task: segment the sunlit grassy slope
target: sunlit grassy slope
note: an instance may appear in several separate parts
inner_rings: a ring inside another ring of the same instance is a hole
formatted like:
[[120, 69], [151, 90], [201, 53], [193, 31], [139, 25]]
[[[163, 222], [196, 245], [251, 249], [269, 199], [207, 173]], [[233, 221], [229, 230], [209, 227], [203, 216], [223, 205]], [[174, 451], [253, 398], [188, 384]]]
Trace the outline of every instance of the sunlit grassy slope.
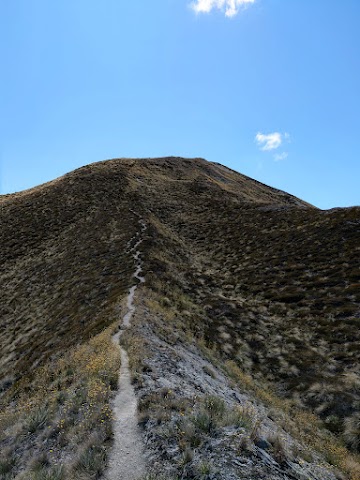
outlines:
[[[258, 382], [270, 385], [277, 396], [288, 399], [318, 415], [330, 431], [342, 436], [349, 448], [355, 451], [359, 449], [360, 378], [358, 369], [360, 353], [359, 344], [360, 306], [359, 241], [360, 207], [322, 211], [284, 192], [271, 188], [220, 165], [200, 159], [165, 158], [161, 159], [116, 159], [87, 166], [49, 183], [25, 192], [0, 197], [1, 276], [0, 303], [0, 390], [5, 410], [10, 402], [22, 402], [28, 379], [37, 378], [39, 369], [56, 370], [59, 361], [78, 345], [86, 345], [115, 321], [118, 306], [131, 282], [134, 265], [126, 246], [137, 230], [137, 213], [148, 223], [147, 237], [143, 245], [144, 267], [149, 283], [175, 304], [184, 293], [200, 308], [187, 327], [209, 347], [216, 349], [224, 362], [230, 360]], [[49, 397], [48, 412], [54, 423], [59, 416]], [[65, 372], [59, 378], [67, 382]]]

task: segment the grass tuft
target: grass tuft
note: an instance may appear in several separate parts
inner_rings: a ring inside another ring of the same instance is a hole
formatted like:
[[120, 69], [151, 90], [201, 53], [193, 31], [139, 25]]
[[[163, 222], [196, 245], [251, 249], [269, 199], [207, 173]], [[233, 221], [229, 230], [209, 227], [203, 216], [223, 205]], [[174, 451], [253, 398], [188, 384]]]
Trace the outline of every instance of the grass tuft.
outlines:
[[[87, 343], [70, 349], [66, 355], [39, 368], [32, 376], [16, 384], [7, 392], [0, 415], [0, 447], [7, 445], [6, 459], [0, 468], [15, 474], [21, 471], [24, 478], [54, 480], [65, 478], [75, 478], [81, 470], [81, 478], [85, 480], [98, 476], [105, 468], [107, 453], [112, 435], [112, 412], [109, 404], [112, 394], [113, 382], [117, 379], [120, 362], [120, 352], [112, 342], [111, 337], [113, 329], [109, 328], [93, 338]], [[15, 464], [12, 460], [19, 450], [25, 452]]]

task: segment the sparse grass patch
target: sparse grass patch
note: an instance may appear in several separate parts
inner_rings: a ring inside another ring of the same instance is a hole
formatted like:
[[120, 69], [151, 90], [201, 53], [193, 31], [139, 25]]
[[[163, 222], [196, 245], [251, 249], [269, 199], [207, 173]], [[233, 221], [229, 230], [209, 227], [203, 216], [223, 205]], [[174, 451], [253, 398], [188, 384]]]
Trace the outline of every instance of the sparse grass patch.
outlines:
[[[250, 376], [241, 371], [234, 362], [230, 361], [226, 363], [226, 370], [231, 377], [240, 385], [255, 394], [266, 406], [271, 407], [273, 412], [279, 411], [277, 420], [283, 428], [306, 447], [310, 448], [323, 455], [325, 460], [332, 465], [339, 468], [348, 474], [351, 480], [359, 480], [358, 474], [360, 462], [359, 456], [352, 455], [341, 443], [338, 439], [322, 427], [321, 422], [316, 416], [304, 410], [299, 409], [294, 403], [289, 400], [279, 398], [264, 387], [259, 387]], [[277, 441], [273, 446], [280, 458], [285, 454], [284, 445]]]
[[360, 450], [360, 413], [356, 413], [345, 420], [345, 427], [343, 436], [345, 441], [347, 445], [352, 451], [359, 452]]
[[15, 468], [17, 464], [17, 458], [8, 450], [10, 449], [5, 449], [1, 452], [0, 467], [0, 478], [2, 478], [2, 476], [6, 477], [6, 475], [10, 474]]
[[65, 480], [66, 478], [65, 470], [63, 466], [55, 466], [50, 468], [42, 467], [38, 469], [37, 469], [29, 474], [29, 479], [32, 480]]
[[225, 415], [226, 407], [224, 402], [221, 398], [214, 396], [205, 397], [198, 412], [194, 415], [193, 420], [196, 427], [201, 431], [210, 434], [214, 432], [222, 423]]
[[27, 418], [26, 417], [26, 422], [24, 426], [24, 430], [32, 434], [44, 428], [46, 424], [49, 417], [49, 409], [45, 406], [40, 406], [37, 408], [35, 407], [29, 414]]
[[139, 420], [140, 425], [150, 419], [155, 420], [157, 425], [170, 420], [172, 414], [176, 412], [182, 413], [189, 407], [190, 401], [189, 399], [177, 397], [171, 389], [165, 388], [162, 389], [145, 396], [140, 399], [138, 407], [140, 413]]
[[197, 467], [198, 472], [201, 477], [205, 477], [210, 474], [212, 470], [212, 466], [210, 462], [204, 461], [205, 462], [201, 462]]
[[219, 397], [211, 395], [197, 400], [194, 404], [188, 406], [179, 416], [175, 415], [176, 420], [171, 435], [176, 438], [180, 450], [185, 453], [200, 448], [203, 443], [211, 437], [217, 437], [224, 428], [231, 427], [241, 431], [243, 437], [247, 438], [249, 443], [252, 443], [258, 435], [258, 430], [260, 425], [260, 421], [254, 407], [250, 404], [230, 407]]
[[259, 421], [258, 414], [255, 408], [249, 403], [242, 405], [238, 405], [229, 410], [227, 410], [224, 422], [225, 425], [233, 425], [238, 428], [243, 428], [247, 430], [252, 432], [252, 436], [255, 436], [255, 432], [257, 428]]
[[103, 471], [107, 456], [106, 452], [105, 445], [102, 445], [101, 438], [98, 439], [94, 438], [85, 445], [75, 461], [72, 468], [74, 472], [83, 478], [87, 478], [88, 477], [93, 478], [95, 475], [95, 478], [99, 478]]
[[271, 449], [272, 455], [277, 462], [281, 464], [290, 458], [290, 453], [286, 444], [286, 440], [285, 439], [281, 434], [277, 433], [269, 436], [267, 439], [271, 446]]
[[[106, 461], [106, 451], [111, 435], [111, 425], [112, 417], [109, 403], [112, 389], [117, 378], [120, 362], [119, 351], [111, 340], [112, 328], [108, 328], [85, 344], [70, 349], [67, 354], [37, 370], [31, 378], [24, 379], [9, 389], [2, 401], [2, 410], [0, 414], [0, 443], [7, 444], [7, 460], [0, 465], [4, 472], [14, 474], [21, 469], [23, 478], [34, 480], [61, 480], [65, 478], [77, 478], [75, 472], [81, 472], [81, 478], [90, 479], [102, 472]], [[12, 461], [19, 449], [25, 452], [17, 463]]]
[[212, 378], [214, 379], [216, 378], [216, 374], [214, 370], [210, 367], [206, 365], [204, 366], [203, 367], [203, 371]]

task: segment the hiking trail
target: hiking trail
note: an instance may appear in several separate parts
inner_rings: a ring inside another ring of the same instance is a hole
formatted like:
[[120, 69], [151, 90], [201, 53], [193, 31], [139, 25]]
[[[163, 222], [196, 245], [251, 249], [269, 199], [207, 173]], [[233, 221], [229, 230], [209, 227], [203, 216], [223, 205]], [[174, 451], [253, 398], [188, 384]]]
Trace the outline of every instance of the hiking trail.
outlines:
[[[142, 242], [141, 234], [145, 231], [147, 227], [144, 221], [140, 217], [139, 222], [141, 229], [128, 243], [128, 248], [136, 263], [136, 269], [133, 277], [139, 282], [130, 288], [127, 298], [127, 311], [122, 320], [121, 328], [112, 338], [113, 342], [120, 348], [121, 356], [121, 366], [119, 374], [118, 386], [118, 390], [112, 403], [112, 407], [114, 416], [113, 426], [114, 436], [114, 443], [109, 456], [109, 464], [105, 476], [105, 480], [137, 480], [145, 475], [146, 471], [146, 465], [143, 453], [143, 442], [141, 434], [139, 430], [137, 419], [137, 401], [134, 389], [131, 383], [131, 375], [129, 367], [129, 359], [126, 351], [119, 343], [123, 331], [130, 326], [132, 317], [135, 311], [134, 298], [138, 285], [145, 282], [145, 278], [140, 275], [142, 271], [142, 266], [141, 253], [138, 248]], [[134, 240], [136, 240], [135, 244], [131, 247]]]

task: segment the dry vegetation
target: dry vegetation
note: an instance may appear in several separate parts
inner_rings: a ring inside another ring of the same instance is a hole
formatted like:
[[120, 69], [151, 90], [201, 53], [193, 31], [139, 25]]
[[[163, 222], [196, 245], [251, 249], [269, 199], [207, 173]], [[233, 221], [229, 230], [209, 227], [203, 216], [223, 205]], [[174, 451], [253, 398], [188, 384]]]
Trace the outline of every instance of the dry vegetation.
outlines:
[[360, 209], [356, 207], [323, 212], [289, 198], [270, 191], [271, 199], [264, 197], [252, 184], [256, 201], [248, 202], [249, 192], [243, 189], [234, 194], [231, 173], [223, 167], [205, 181], [192, 181], [188, 187], [196, 198], [196, 202], [187, 202], [184, 183], [167, 195], [167, 204], [155, 205], [162, 227], [157, 229], [157, 236], [152, 255], [153, 269], [165, 277], [165, 295], [173, 303], [177, 285], [204, 309], [191, 326], [194, 331], [203, 332], [209, 346], [217, 345], [225, 358], [233, 359], [243, 370], [259, 380], [272, 383], [278, 396], [295, 399], [299, 407], [307, 407], [319, 416], [332, 433], [341, 434], [351, 450], [357, 450], [358, 415], [360, 404], [360, 377], [358, 367], [360, 360], [359, 336], [360, 314], [360, 253], [359, 239]]
[[91, 339], [87, 344], [72, 348], [56, 360], [38, 368], [34, 373], [18, 382], [7, 391], [2, 401], [0, 419], [0, 478], [4, 479], [59, 480], [68, 478], [87, 479], [98, 478], [104, 469], [111, 438], [111, 412], [109, 402], [112, 390], [116, 388], [120, 360], [119, 351], [111, 341], [112, 328], [109, 328]]
[[136, 229], [133, 215], [129, 212], [131, 196], [126, 194], [127, 181], [121, 169], [101, 170], [94, 175], [91, 166], [64, 177], [48, 187], [42, 187], [9, 197], [1, 204], [0, 219], [1, 254], [0, 325], [0, 365], [3, 377], [0, 392], [5, 389], [24, 374], [58, 352], [62, 352], [70, 346], [87, 340], [112, 323], [111, 313], [114, 303], [126, 292], [133, 269], [133, 260], [126, 252], [126, 244]]
[[[58, 465], [68, 454], [73, 468], [80, 452], [72, 453], [56, 442], [62, 441], [60, 432], [48, 437], [60, 418], [71, 423], [66, 427], [69, 437], [85, 434], [78, 425], [84, 411], [60, 417], [67, 404], [80, 407], [77, 397], [83, 372], [68, 376], [60, 363], [89, 348], [93, 339], [113, 322], [116, 304], [128, 288], [134, 266], [126, 246], [138, 226], [132, 208], [146, 219], [148, 237], [142, 245], [150, 303], [161, 309], [166, 322], [157, 322], [157, 333], [171, 342], [196, 340], [206, 353], [213, 355], [217, 366], [227, 364], [227, 373], [274, 411], [274, 419], [311, 449], [319, 451], [332, 463], [341, 467], [354, 480], [360, 478], [358, 459], [350, 454], [359, 452], [360, 398], [359, 346], [360, 298], [359, 238], [360, 208], [339, 209], [323, 212], [290, 195], [268, 187], [219, 165], [198, 160], [169, 159], [115, 160], [82, 168], [50, 184], [16, 195], [4, 196], [0, 201], [1, 243], [1, 279], [0, 364], [2, 371], [0, 389], [7, 426], [2, 437], [3, 475], [20, 469], [14, 458], [21, 452], [42, 452], [39, 444], [60, 446], [44, 451], [44, 464], [32, 466], [34, 478], [49, 478], [41, 470], [54, 471], [52, 479], [64, 474]], [[194, 404], [171, 405], [171, 393], [142, 406], [143, 415], [158, 415], [151, 405], [164, 403], [163, 414], [170, 410], [184, 420], [184, 435], [176, 438], [184, 444], [184, 462], [189, 454], [188, 445], [202, 440], [208, 435], [194, 419], [198, 413], [205, 421], [206, 399]], [[136, 381], [141, 386], [147, 342], [125, 334]], [[41, 389], [46, 392], [42, 408], [22, 411], [25, 392], [37, 398], [34, 387], [41, 379], [36, 372], [44, 372]], [[100, 437], [93, 445], [109, 440], [110, 430], [95, 430], [91, 423], [86, 428]], [[270, 441], [275, 455], [285, 455], [278, 437]], [[105, 457], [104, 451], [95, 450], [102, 463]], [[68, 387], [74, 392], [61, 400]], [[205, 476], [208, 465], [199, 466]], [[102, 409], [99, 397], [93, 404]], [[92, 463], [84, 452], [84, 462]], [[53, 396], [54, 381], [59, 383]], [[64, 356], [73, 347], [71, 357]]]
[[[179, 289], [174, 291], [171, 298], [162, 296], [161, 292], [169, 294], [166, 283], [154, 279], [150, 290], [145, 295], [152, 326], [155, 330], [157, 335], [171, 345], [196, 343], [203, 355], [213, 364], [214, 368], [207, 367], [202, 370], [214, 379], [216, 370], [222, 370], [234, 383], [240, 391], [249, 393], [256, 405], [249, 402], [229, 409], [220, 397], [211, 396], [184, 397], [165, 387], [141, 398], [139, 422], [141, 426], [148, 422], [154, 426], [160, 425], [161, 429], [155, 435], [163, 436], [164, 443], [170, 439], [183, 453], [184, 462], [178, 465], [179, 478], [203, 478], [199, 472], [199, 450], [211, 437], [219, 438], [227, 427], [233, 427], [237, 448], [244, 454], [254, 452], [254, 445], [265, 441], [268, 451], [281, 466], [291, 461], [320, 464], [326, 468], [330, 464], [339, 479], [360, 480], [360, 456], [350, 452], [342, 440], [327, 429], [319, 417], [307, 409], [300, 407], [296, 400], [283, 398], [277, 395], [271, 383], [254, 378], [243, 371], [233, 359], [225, 361], [223, 352], [213, 344], [211, 348], [202, 333], [194, 327], [194, 320], [201, 317], [202, 307], [193, 302], [190, 297]], [[142, 374], [151, 370], [147, 363], [147, 358], [152, 355], [147, 347], [149, 341], [136, 331], [127, 332], [126, 344], [131, 346], [130, 357], [135, 384], [141, 393], [143, 383]], [[268, 417], [276, 424], [276, 429], [264, 434], [262, 426], [263, 421], [258, 405], [263, 405]]]
[[[310, 210], [273, 213], [269, 216], [257, 211], [236, 213], [235, 219], [229, 218], [227, 224], [237, 225], [237, 229], [222, 229], [217, 220], [216, 227], [205, 226], [204, 238], [214, 244], [221, 231], [222, 240], [211, 253], [202, 242], [196, 245], [204, 259], [204, 264], [193, 280], [204, 287], [196, 294], [206, 306], [207, 323], [205, 336], [210, 345], [216, 343], [228, 358], [232, 358], [246, 371], [256, 377], [273, 383], [279, 396], [297, 399], [299, 405], [308, 407], [320, 416], [331, 431], [338, 434], [344, 430], [344, 419], [351, 418], [360, 406], [360, 378], [358, 368], [360, 357], [359, 341], [360, 301], [359, 276], [358, 235], [355, 226], [359, 212], [358, 208], [330, 213]], [[348, 446], [356, 450], [354, 442], [348, 442]]]

